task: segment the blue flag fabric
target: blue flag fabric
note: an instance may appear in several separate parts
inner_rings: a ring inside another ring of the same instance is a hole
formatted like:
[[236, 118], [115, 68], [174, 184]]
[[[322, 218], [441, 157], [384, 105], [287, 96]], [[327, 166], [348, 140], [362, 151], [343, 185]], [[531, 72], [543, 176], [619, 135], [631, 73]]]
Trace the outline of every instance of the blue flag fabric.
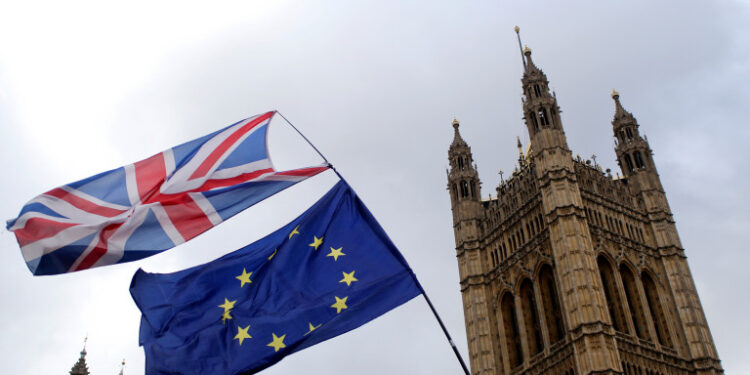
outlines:
[[259, 371], [277, 362], [287, 355], [354, 329], [421, 294], [422, 289], [407, 263], [365, 206], [345, 182], [340, 180], [325, 196], [298, 218], [265, 238], [209, 263], [170, 274], [155, 274], [137, 270], [130, 285], [131, 295], [142, 312], [140, 340], [146, 355], [146, 374], [247, 374]]

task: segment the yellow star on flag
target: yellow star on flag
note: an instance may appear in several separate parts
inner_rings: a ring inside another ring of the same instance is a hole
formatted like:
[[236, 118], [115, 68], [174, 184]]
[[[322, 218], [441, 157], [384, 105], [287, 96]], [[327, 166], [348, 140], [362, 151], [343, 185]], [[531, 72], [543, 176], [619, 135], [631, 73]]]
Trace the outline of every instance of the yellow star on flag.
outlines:
[[343, 256], [346, 255], [346, 254], [342, 252], [343, 247], [337, 248], [339, 249], [335, 249], [332, 247], [330, 247], [331, 252], [328, 254], [326, 255], [329, 257], [333, 257], [335, 262], [339, 256]]
[[236, 302], [236, 300], [232, 301], [229, 301], [229, 300], [225, 298], [224, 304], [220, 305], [217, 306], [223, 308], [224, 308], [225, 312], [227, 312], [231, 310], [234, 306]]
[[342, 299], [336, 296], [335, 297], [336, 301], [337, 302], [329, 307], [336, 308], [337, 310], [337, 314], [339, 314], [343, 309], [347, 309], [348, 307], [347, 308], [346, 302], [348, 298], [348, 296], [347, 296]]
[[273, 250], [275, 251], [266, 259], [270, 260], [275, 256], [278, 251], [278, 249]]
[[302, 336], [305, 336], [311, 333], [322, 325], [322, 324], [315, 326], [310, 322], [309, 323], [309, 331]]
[[323, 242], [324, 237], [318, 238], [315, 235], [313, 243], [309, 244], [309, 246], [314, 247], [315, 250], [319, 249], [318, 248]]
[[341, 283], [345, 283], [348, 285], [346, 286], [351, 286], [351, 283], [359, 280], [354, 277], [354, 275], [355, 271], [351, 271], [350, 273], [342, 272], [344, 278], [338, 282]]
[[244, 328], [243, 328], [239, 326], [237, 327], [238, 331], [235, 337], [233, 338], [239, 340], [239, 343], [241, 346], [245, 338], [246, 339], [253, 338], [248, 334], [248, 330], [250, 326], [251, 325], [249, 325]]
[[296, 234], [300, 234], [300, 232], [298, 230], [299, 226], [296, 226], [291, 233], [290, 233], [288, 238], [290, 239]]
[[242, 274], [238, 276], [235, 278], [241, 281], [241, 287], [245, 287], [243, 286], [248, 283], [252, 283], [252, 281], [250, 278], [250, 277], [252, 274], [252, 272], [248, 273], [247, 272], [245, 268], [243, 268]]
[[232, 319], [232, 317], [229, 310], [226, 310], [222, 315], [222, 320], [223, 324], [226, 320]]
[[273, 347], [275, 351], [276, 352], [277, 352], [281, 349], [286, 347], [286, 346], [283, 341], [286, 335], [286, 334], [282, 335], [281, 337], [277, 337], [274, 332], [273, 334], [272, 332], [273, 339], [271, 343], [267, 344], [267, 346]]

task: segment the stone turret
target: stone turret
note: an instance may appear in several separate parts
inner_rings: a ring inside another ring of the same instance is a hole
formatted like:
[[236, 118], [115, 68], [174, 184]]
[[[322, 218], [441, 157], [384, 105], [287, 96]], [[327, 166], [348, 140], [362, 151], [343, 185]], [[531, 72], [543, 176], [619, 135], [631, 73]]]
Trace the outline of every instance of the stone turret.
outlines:
[[86, 360], [86, 356], [87, 352], [86, 349], [86, 345], [84, 342], [84, 346], [80, 354], [80, 356], [78, 360], [71, 369], [69, 373], [71, 375], [90, 375], [87, 365]]

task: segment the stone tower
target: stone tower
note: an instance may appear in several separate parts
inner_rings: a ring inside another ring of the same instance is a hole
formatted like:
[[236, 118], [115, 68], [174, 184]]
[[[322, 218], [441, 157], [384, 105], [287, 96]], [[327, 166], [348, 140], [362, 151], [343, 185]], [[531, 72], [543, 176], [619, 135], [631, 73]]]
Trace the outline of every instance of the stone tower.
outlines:
[[548, 78], [532, 61], [530, 49], [524, 48], [523, 114], [532, 144], [525, 153], [519, 144], [520, 157], [515, 172], [497, 187], [497, 198], [481, 198], [480, 183], [471, 150], [459, 133], [459, 122], [454, 118], [454, 139], [449, 149], [448, 189], [450, 196], [472, 373], [477, 375], [504, 374], [719, 374], [723, 372], [646, 137], [641, 136], [636, 118], [624, 109], [614, 91], [615, 113], [612, 123], [616, 144], [615, 152], [624, 177], [614, 177], [595, 163], [572, 156], [566, 138], [555, 94], [550, 92]]

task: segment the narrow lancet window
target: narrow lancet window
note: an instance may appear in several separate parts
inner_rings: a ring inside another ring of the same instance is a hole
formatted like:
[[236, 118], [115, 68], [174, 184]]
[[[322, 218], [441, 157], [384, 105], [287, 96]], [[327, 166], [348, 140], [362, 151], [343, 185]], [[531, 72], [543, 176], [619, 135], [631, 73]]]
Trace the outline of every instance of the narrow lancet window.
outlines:
[[505, 293], [501, 301], [501, 307], [502, 321], [504, 333], [505, 345], [507, 349], [508, 360], [512, 368], [513, 367], [518, 367], [522, 362], [522, 356], [521, 343], [515, 306], [514, 299], [510, 293]]
[[539, 285], [541, 292], [542, 303], [548, 334], [549, 343], [555, 343], [563, 339], [564, 335], [564, 329], [559, 301], [552, 269], [548, 264], [541, 268], [539, 275]]
[[631, 159], [629, 154], [625, 154], [624, 157], [628, 171], [633, 171], [634, 169], [633, 163]]
[[641, 297], [638, 290], [635, 277], [628, 267], [622, 264], [620, 271], [627, 301], [637, 336], [642, 339], [646, 340], [650, 339], [648, 334], [647, 327], [645, 320], [645, 316], [641, 302]]
[[657, 286], [653, 279], [647, 272], [642, 272], [642, 278], [643, 286], [646, 294], [652, 319], [656, 330], [658, 340], [661, 345], [672, 347], [672, 340], [668, 329], [667, 320], [659, 298], [659, 291]]
[[538, 115], [540, 119], [540, 122], [542, 126], [548, 126], [549, 124], [549, 122], [546, 109], [544, 108], [543, 108], [539, 110]]
[[534, 355], [540, 352], [543, 348], [543, 344], [539, 322], [539, 318], [536, 305], [532, 283], [529, 279], [525, 279], [521, 285], [521, 305], [523, 313], [523, 322], [526, 333], [526, 339], [530, 355]]
[[622, 300], [615, 281], [615, 274], [611, 265], [603, 256], [598, 256], [597, 262], [606, 300], [612, 323], [613, 323], [615, 330], [626, 333], [628, 332], [625, 316], [625, 311], [622, 305]]
[[467, 182], [462, 180], [461, 183], [461, 196], [464, 198], [468, 197], [469, 193], [468, 189], [468, 185]]
[[645, 165], [642, 158], [640, 151], [635, 151], [634, 154], [635, 163], [637, 168], [643, 168]]

